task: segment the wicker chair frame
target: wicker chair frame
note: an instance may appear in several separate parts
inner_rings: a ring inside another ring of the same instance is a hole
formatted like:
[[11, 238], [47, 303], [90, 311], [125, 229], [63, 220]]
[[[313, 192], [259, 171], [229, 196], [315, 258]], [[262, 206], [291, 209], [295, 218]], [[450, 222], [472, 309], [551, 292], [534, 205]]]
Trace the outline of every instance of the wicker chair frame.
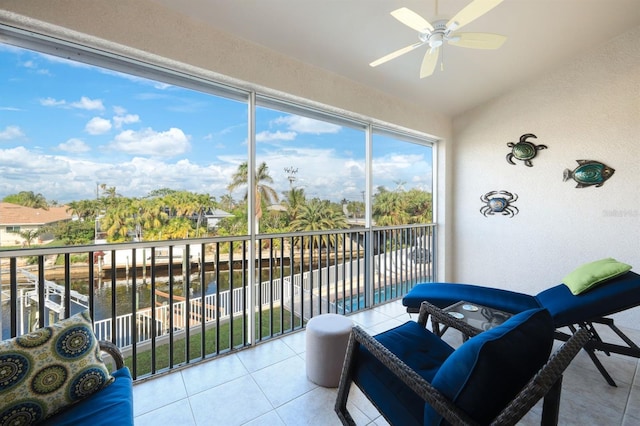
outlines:
[[124, 358], [122, 353], [116, 345], [109, 341], [104, 340], [100, 340], [99, 343], [100, 350], [110, 355], [113, 360], [115, 364], [116, 370], [120, 369], [120, 368], [124, 367]]
[[[393, 373], [439, 413], [452, 425], [474, 425], [478, 424], [452, 402], [385, 347], [359, 327], [355, 326], [350, 337], [336, 400], [335, 410], [343, 425], [356, 425], [347, 408], [347, 399], [353, 379], [353, 372], [358, 348], [361, 344], [366, 348]], [[558, 419], [563, 373], [575, 356], [591, 338], [588, 330], [580, 329], [553, 354], [548, 361], [496, 417], [490, 424], [495, 425], [512, 425], [517, 423], [540, 399], [544, 397], [541, 425], [557, 425]], [[425, 327], [430, 314], [436, 322], [459, 330], [467, 336], [474, 336], [482, 331], [454, 318], [428, 302], [422, 302], [417, 323]], [[366, 389], [361, 389], [369, 399]], [[381, 412], [387, 421], [391, 423], [385, 414]]]

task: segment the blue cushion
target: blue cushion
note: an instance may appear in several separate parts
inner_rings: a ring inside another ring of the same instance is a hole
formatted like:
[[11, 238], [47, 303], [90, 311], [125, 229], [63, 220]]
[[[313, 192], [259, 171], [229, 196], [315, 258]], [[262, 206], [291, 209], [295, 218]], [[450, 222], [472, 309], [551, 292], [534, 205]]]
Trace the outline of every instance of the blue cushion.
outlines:
[[113, 425], [124, 426], [133, 425], [133, 406], [132, 379], [128, 367], [124, 367], [111, 374], [116, 380], [98, 392], [87, 398], [73, 405], [68, 409], [44, 421], [43, 425], [67, 426], [85, 425], [98, 426], [109, 426]]
[[[368, 396], [381, 412], [385, 413], [392, 424], [403, 425], [421, 425], [424, 417], [424, 402], [402, 382], [377, 360], [361, 345], [357, 355], [358, 359], [354, 371], [354, 381]], [[415, 322], [411, 321], [373, 337], [407, 364], [430, 383], [440, 366], [447, 359], [454, 349], [432, 333]]]
[[451, 283], [425, 283], [414, 286], [403, 299], [403, 305], [418, 310], [422, 301], [426, 301], [439, 307], [444, 308], [462, 300], [494, 308], [500, 310], [512, 313], [517, 313], [526, 310], [540, 307], [534, 296], [516, 292], [494, 288], [469, 284]]
[[587, 292], [574, 296], [566, 285], [561, 284], [543, 291], [536, 296], [538, 303], [549, 311], [553, 317], [556, 328], [593, 319], [625, 310], [640, 305], [640, 275], [630, 271], [594, 288]]
[[[432, 385], [439, 390], [478, 423], [487, 424], [493, 419], [547, 361], [551, 351], [554, 337], [554, 324], [547, 309], [532, 309], [520, 313], [512, 317], [501, 325], [469, 339], [446, 360], [433, 379]], [[426, 403], [425, 410], [424, 424], [442, 424], [442, 417]]]

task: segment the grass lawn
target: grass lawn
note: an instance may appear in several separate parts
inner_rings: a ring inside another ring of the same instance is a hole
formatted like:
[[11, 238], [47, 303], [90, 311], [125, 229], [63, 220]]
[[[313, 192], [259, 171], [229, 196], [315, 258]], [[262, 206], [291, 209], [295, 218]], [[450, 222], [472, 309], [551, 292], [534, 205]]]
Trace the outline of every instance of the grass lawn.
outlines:
[[[206, 357], [227, 351], [232, 348], [239, 348], [245, 345], [246, 324], [244, 318], [234, 318], [233, 325], [233, 345], [230, 340], [230, 322], [221, 323], [219, 327], [213, 327], [205, 330], [205, 352], [203, 357], [202, 350], [201, 329], [193, 330], [189, 337], [189, 361], [198, 361]], [[301, 326], [300, 317], [294, 317], [292, 328], [291, 314], [289, 310], [284, 310], [282, 324], [280, 320], [281, 308], [274, 308], [273, 311], [267, 310], [262, 312], [262, 319], [261, 336], [276, 336]], [[136, 369], [135, 376], [139, 378], [152, 373], [152, 356], [151, 349], [138, 351], [136, 359]], [[166, 343], [156, 344], [155, 359], [155, 371], [162, 370], [170, 367], [170, 345]], [[173, 366], [178, 366], [186, 362], [186, 340], [183, 334], [178, 337], [174, 337], [173, 344]], [[132, 357], [125, 357], [125, 364], [133, 371]], [[258, 330], [260, 317], [256, 317], [255, 329]], [[271, 311], [274, 315], [271, 321]]]

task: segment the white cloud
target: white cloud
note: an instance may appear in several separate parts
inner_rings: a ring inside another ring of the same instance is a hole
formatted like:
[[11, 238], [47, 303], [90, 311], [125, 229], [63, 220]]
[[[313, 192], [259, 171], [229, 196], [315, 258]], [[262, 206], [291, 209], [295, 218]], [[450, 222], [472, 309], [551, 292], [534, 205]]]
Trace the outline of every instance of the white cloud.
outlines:
[[87, 97], [82, 96], [80, 100], [72, 103], [71, 102], [70, 106], [81, 109], [90, 110], [105, 110], [103, 105], [102, 100], [98, 99], [93, 100]]
[[136, 114], [121, 114], [113, 117], [114, 126], [119, 129], [121, 128], [123, 124], [130, 124], [139, 122], [140, 120], [139, 116]]
[[87, 110], [99, 110], [101, 111], [105, 109], [101, 99], [97, 99], [93, 100], [87, 97], [82, 96], [80, 100], [73, 102], [69, 103], [65, 100], [57, 100], [51, 97], [45, 98], [39, 100], [42, 106], [61, 106], [69, 108], [75, 108]]
[[114, 140], [110, 143], [110, 147], [119, 151], [131, 154], [151, 156], [171, 157], [189, 151], [190, 147], [189, 138], [181, 129], [175, 128], [171, 128], [167, 131], [163, 132], [157, 132], [150, 128], [148, 128], [138, 131], [126, 130], [117, 135]]
[[90, 150], [90, 147], [86, 143], [79, 139], [75, 138], [68, 139], [69, 140], [58, 145], [58, 148], [63, 151], [74, 153], [86, 152]]
[[57, 157], [49, 155], [44, 155], [36, 151], [31, 151], [22, 146], [5, 150], [0, 150], [0, 174], [4, 178], [10, 178], [10, 175], [18, 173], [21, 179], [28, 181], [44, 182], [49, 180], [49, 177], [43, 178], [43, 175], [52, 175], [69, 171], [68, 164], [64, 161]]
[[[171, 161], [154, 154], [175, 155], [190, 148], [189, 137], [175, 127], [164, 132], [147, 129], [138, 132], [130, 131], [121, 132], [105, 149], [114, 151], [92, 158], [73, 153], [58, 156], [46, 155], [36, 149], [21, 147], [4, 150], [0, 149], [0, 197], [23, 190], [29, 191], [35, 188], [49, 199], [65, 202], [95, 197], [95, 183], [99, 182], [116, 187], [118, 193], [128, 197], [143, 197], [153, 190], [166, 187], [210, 194], [218, 198], [228, 193], [227, 187], [239, 164], [246, 160], [246, 155], [240, 153], [233, 155], [213, 155], [209, 158], [188, 159], [183, 154]], [[259, 153], [257, 162], [266, 162], [274, 182], [270, 186], [276, 190], [279, 196], [290, 188], [286, 168], [297, 167], [295, 187], [303, 188], [308, 198], [316, 197], [338, 201], [342, 199], [361, 201], [366, 182], [364, 153], [350, 155], [325, 147], [319, 148], [287, 144], [282, 148]], [[374, 159], [373, 187], [383, 186], [393, 190], [399, 181], [406, 182], [405, 189], [416, 187], [430, 190], [431, 166], [422, 154], [390, 154]], [[80, 151], [86, 147], [80, 139], [71, 139], [59, 145], [59, 149]], [[131, 159], [113, 158], [117, 152], [133, 155]], [[234, 191], [233, 196], [240, 199], [247, 187]]]
[[296, 132], [287, 132], [275, 131], [277, 132], [262, 131], [256, 135], [256, 142], [267, 142], [281, 140], [285, 141], [289, 141], [294, 140], [297, 135]]
[[100, 117], [94, 117], [86, 124], [85, 129], [88, 133], [92, 135], [96, 135], [103, 134], [111, 130], [112, 126], [110, 120], [104, 119]]
[[288, 129], [299, 133], [322, 134], [330, 133], [331, 134], [340, 132], [341, 126], [330, 123], [296, 115], [278, 117], [273, 123], [280, 125], [286, 125]]
[[9, 140], [19, 138], [24, 136], [24, 134], [21, 129], [17, 126], [7, 126], [4, 130], [0, 130], [0, 140]]
[[66, 100], [57, 100], [53, 98], [49, 97], [48, 98], [40, 99], [40, 104], [43, 106], [61, 106], [66, 104]]

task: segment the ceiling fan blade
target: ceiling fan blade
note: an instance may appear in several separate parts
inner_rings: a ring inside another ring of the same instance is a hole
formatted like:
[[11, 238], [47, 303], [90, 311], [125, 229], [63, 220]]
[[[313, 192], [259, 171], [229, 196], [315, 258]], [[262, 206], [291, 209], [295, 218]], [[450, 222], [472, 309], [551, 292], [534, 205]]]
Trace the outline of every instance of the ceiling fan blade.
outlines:
[[432, 48], [427, 51], [423, 59], [420, 70], [420, 78], [424, 78], [432, 75], [435, 69], [438, 60], [439, 54], [439, 48]]
[[457, 33], [449, 40], [449, 44], [461, 47], [480, 49], [498, 49], [506, 41], [506, 37], [498, 34], [484, 33]]
[[391, 15], [402, 23], [417, 31], [421, 33], [432, 32], [434, 29], [432, 25], [426, 20], [416, 13], [409, 9], [405, 7], [398, 9], [391, 12]]
[[419, 47], [425, 43], [423, 42], [418, 42], [408, 46], [402, 48], [384, 56], [374, 61], [369, 64], [371, 67], [375, 67], [386, 62], [404, 54], [415, 49], [415, 48]]
[[504, 0], [474, 0], [447, 22], [446, 28], [452, 31], [458, 29], [480, 17], [501, 3]]

